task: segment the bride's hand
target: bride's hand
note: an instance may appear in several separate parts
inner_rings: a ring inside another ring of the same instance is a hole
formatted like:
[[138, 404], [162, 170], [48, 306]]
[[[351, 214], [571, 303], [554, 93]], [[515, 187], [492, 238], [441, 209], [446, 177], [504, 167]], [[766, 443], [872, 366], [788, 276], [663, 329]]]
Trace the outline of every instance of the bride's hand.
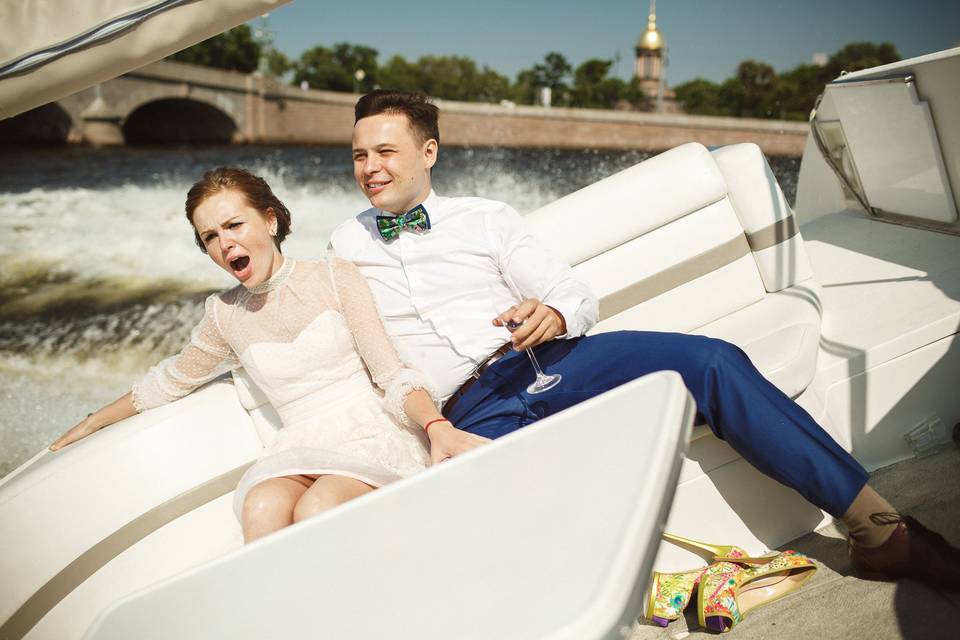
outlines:
[[135, 415], [137, 411], [133, 403], [132, 393], [128, 392], [110, 404], [91, 414], [71, 429], [65, 433], [48, 448], [52, 451], [56, 451], [101, 429], [126, 418]]
[[449, 421], [437, 422], [430, 426], [428, 433], [431, 445], [431, 464], [436, 464], [487, 443], [490, 439], [475, 435], [456, 428]]
[[102, 427], [94, 419], [96, 414], [89, 414], [86, 418], [62, 435], [48, 448], [52, 451], [56, 451], [99, 430]]

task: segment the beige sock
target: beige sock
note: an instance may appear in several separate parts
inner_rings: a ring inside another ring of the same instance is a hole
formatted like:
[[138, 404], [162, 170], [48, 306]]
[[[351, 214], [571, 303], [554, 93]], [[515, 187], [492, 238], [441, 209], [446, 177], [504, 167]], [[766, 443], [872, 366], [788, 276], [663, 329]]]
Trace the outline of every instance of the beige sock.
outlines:
[[877, 547], [884, 544], [896, 528], [897, 523], [887, 524], [879, 524], [871, 519], [871, 515], [879, 513], [897, 513], [896, 509], [874, 490], [869, 485], [865, 485], [858, 494], [846, 512], [840, 519], [848, 529], [851, 539], [856, 543], [864, 547]]

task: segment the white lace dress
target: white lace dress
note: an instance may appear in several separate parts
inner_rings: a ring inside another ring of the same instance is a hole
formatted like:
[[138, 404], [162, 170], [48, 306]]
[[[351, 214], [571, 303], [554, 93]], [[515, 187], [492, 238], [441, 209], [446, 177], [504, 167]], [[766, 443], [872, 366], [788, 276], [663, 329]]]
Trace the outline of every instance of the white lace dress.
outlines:
[[329, 263], [287, 260], [269, 281], [250, 289], [240, 286], [206, 299], [205, 314], [184, 350], [153, 367], [132, 389], [133, 402], [138, 412], [176, 400], [226, 371], [243, 366], [279, 413], [284, 427], [239, 482], [233, 505], [239, 518], [246, 493], [255, 484], [269, 478], [300, 474], [335, 474], [354, 478], [377, 487], [414, 474], [429, 465], [429, 442], [422, 429], [408, 420], [402, 408], [407, 394], [414, 388], [423, 388], [435, 396], [422, 375], [404, 365], [386, 333], [366, 281], [352, 263], [334, 257]]

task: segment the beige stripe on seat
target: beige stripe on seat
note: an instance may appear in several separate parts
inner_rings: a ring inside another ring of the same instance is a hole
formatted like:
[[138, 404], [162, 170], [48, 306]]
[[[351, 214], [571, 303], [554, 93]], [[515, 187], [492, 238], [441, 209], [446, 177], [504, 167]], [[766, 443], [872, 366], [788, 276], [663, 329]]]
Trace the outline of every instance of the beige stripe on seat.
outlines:
[[243, 473], [251, 466], [252, 462], [240, 466], [174, 497], [129, 522], [83, 553], [38, 589], [0, 628], [0, 637], [4, 640], [20, 640], [54, 607], [77, 587], [118, 555], [155, 531], [189, 512], [225, 495], [234, 489]]
[[600, 319], [608, 318], [688, 282], [723, 267], [750, 253], [750, 247], [745, 236], [740, 234], [730, 240], [670, 267], [652, 276], [645, 278], [602, 298], [599, 303]]
[[800, 232], [794, 215], [790, 215], [754, 232], [744, 235], [742, 234], [724, 243], [606, 296], [600, 302], [600, 319], [605, 319], [655, 297], [672, 289], [727, 265], [751, 252], [757, 252], [777, 245], [790, 239]]
[[777, 245], [793, 237], [799, 233], [799, 229], [794, 215], [790, 215], [785, 218], [779, 220], [768, 226], [748, 234], [746, 236], [747, 241], [752, 251], [757, 252]]

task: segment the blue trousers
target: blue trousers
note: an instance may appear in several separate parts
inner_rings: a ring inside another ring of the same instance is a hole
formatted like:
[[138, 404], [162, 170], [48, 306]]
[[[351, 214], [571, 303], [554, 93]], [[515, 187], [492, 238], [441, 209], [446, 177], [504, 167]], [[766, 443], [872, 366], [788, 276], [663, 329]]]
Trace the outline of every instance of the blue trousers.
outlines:
[[767, 475], [796, 490], [814, 505], [837, 517], [843, 515], [867, 480], [869, 474], [844, 450], [803, 409], [762, 376], [742, 350], [726, 341], [694, 335], [656, 332], [620, 331], [568, 340], [556, 340], [537, 347], [535, 353], [545, 372], [562, 374], [562, 382], [549, 391], [530, 396], [525, 389], [535, 376], [526, 354], [511, 351], [493, 365], [459, 398], [447, 417], [460, 429], [494, 439], [650, 372], [672, 369], [680, 373], [696, 402], [699, 420], [707, 423], [716, 436], [726, 441], [746, 460]]

